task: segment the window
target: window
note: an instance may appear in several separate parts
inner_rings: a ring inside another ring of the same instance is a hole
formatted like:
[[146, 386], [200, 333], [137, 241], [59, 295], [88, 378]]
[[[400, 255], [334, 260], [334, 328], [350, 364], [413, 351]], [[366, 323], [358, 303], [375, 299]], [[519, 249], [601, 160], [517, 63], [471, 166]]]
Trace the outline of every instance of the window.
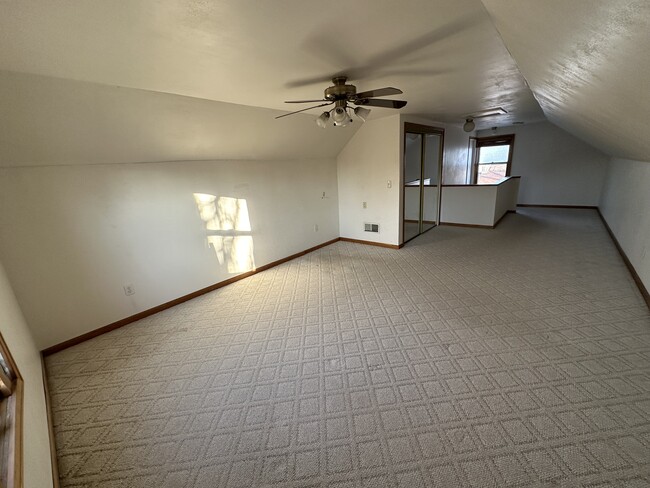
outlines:
[[23, 393], [23, 381], [1, 335], [0, 338], [0, 487], [22, 487], [22, 415]]
[[493, 184], [498, 182], [505, 177], [511, 174], [512, 151], [514, 143], [514, 134], [509, 135], [481, 138], [476, 139], [476, 153], [474, 179], [475, 184]]

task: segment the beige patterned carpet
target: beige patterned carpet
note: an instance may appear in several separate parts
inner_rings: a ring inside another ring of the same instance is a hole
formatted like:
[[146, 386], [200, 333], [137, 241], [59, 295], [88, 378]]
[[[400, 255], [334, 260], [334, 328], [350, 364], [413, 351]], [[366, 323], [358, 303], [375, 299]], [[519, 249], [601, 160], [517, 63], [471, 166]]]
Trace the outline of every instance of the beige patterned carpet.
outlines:
[[443, 227], [430, 231], [398, 251], [341, 242], [47, 358], [62, 485], [66, 487], [154, 487], [158, 488], [223, 487], [369, 487], [650, 486], [650, 314], [595, 211], [527, 209], [506, 217], [496, 230]]

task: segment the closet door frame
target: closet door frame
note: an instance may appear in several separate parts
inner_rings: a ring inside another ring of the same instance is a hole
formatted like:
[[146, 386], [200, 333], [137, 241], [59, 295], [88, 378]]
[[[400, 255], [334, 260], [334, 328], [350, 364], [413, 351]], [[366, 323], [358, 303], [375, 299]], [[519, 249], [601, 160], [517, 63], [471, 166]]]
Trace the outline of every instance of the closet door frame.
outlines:
[[[402, 194], [401, 230], [402, 240], [402, 245], [429, 230], [439, 225], [441, 212], [442, 183], [444, 144], [444, 137], [445, 129], [441, 128], [419, 124], [404, 122], [403, 139], [404, 154], [402, 156], [401, 178], [402, 182], [400, 190]], [[404, 227], [406, 207], [405, 206], [405, 178], [404, 178], [406, 158], [406, 141], [407, 133], [413, 133], [422, 134], [421, 142], [420, 167], [420, 205], [418, 225], [418, 234], [406, 240], [404, 238]], [[424, 176], [426, 152], [426, 134], [431, 134], [438, 135], [440, 139], [438, 159], [437, 198], [436, 224], [425, 231], [422, 230], [423, 224], [424, 208]]]

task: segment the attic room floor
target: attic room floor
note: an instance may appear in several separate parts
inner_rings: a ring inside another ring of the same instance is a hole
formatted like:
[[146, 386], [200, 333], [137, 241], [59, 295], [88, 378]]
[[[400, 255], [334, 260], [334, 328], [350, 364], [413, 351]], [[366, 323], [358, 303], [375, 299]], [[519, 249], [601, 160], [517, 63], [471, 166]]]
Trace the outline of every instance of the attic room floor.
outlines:
[[495, 230], [440, 227], [414, 240], [399, 251], [340, 242], [46, 358], [62, 486], [67, 487], [361, 487], [648, 486], [650, 482], [650, 313], [595, 211], [527, 208], [505, 218]]

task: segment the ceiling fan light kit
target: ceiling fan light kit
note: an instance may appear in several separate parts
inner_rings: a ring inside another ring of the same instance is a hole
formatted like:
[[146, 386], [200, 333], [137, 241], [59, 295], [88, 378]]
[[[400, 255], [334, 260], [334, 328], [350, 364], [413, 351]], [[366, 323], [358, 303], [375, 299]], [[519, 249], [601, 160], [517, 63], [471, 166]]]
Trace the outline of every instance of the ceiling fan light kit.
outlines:
[[364, 123], [367, 119], [371, 111], [372, 110], [368, 109], [359, 106], [354, 108], [354, 114], [361, 119]]
[[[276, 119], [313, 109], [329, 105], [336, 105], [333, 109], [324, 112], [315, 120], [319, 127], [326, 128], [328, 120], [332, 119], [334, 126], [344, 126], [354, 121], [352, 114], [365, 122], [370, 114], [370, 109], [361, 106], [372, 106], [397, 109], [404, 107], [408, 102], [401, 100], [374, 99], [382, 96], [399, 94], [403, 92], [397, 88], [389, 87], [357, 93], [354, 85], [346, 84], [347, 76], [339, 76], [332, 79], [333, 85], [324, 90], [324, 98], [319, 100], [305, 100], [289, 101], [285, 103], [304, 103], [325, 102], [318, 105], [278, 116]], [[353, 108], [348, 105], [357, 105]]]
[[335, 126], [346, 126], [348, 123], [353, 121], [347, 111], [347, 107], [341, 106], [337, 106], [332, 110], [332, 114], [331, 118], [333, 119]]
[[328, 121], [330, 117], [330, 113], [326, 111], [319, 116], [316, 120], [317, 125], [322, 128], [326, 128], [327, 124]]

